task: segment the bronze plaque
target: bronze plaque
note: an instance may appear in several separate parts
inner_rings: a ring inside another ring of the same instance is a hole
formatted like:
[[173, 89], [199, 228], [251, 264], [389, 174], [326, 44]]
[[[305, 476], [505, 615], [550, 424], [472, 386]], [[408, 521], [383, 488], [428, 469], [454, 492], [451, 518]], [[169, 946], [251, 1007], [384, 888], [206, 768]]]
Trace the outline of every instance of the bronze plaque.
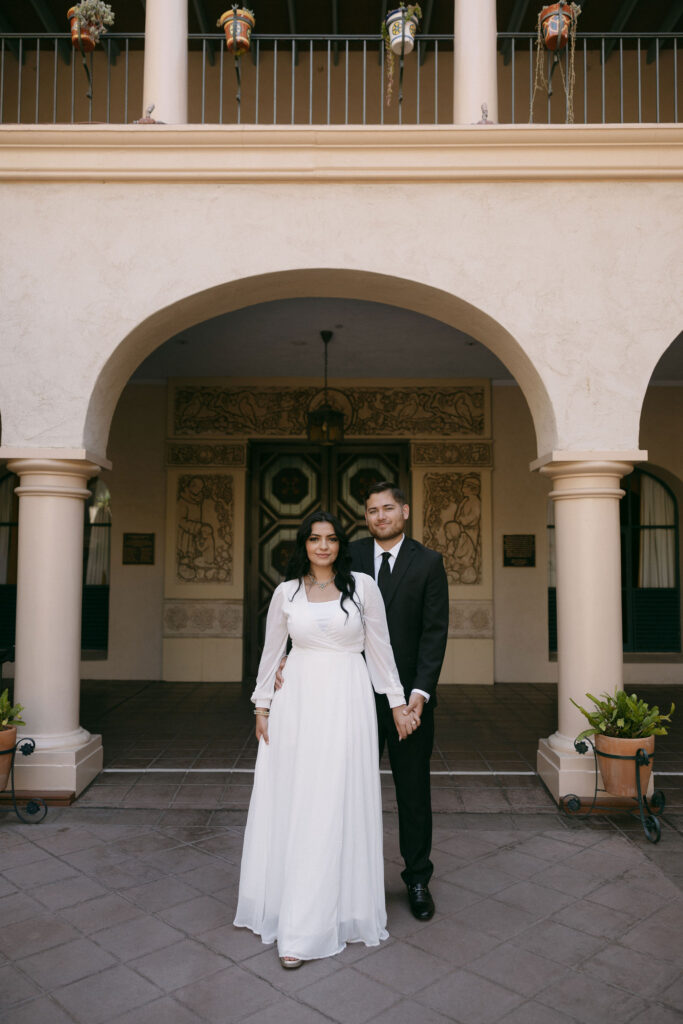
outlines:
[[123, 533], [123, 546], [122, 565], [154, 565], [154, 548], [155, 534], [151, 533]]
[[508, 567], [535, 567], [535, 535], [503, 535], [503, 566]]

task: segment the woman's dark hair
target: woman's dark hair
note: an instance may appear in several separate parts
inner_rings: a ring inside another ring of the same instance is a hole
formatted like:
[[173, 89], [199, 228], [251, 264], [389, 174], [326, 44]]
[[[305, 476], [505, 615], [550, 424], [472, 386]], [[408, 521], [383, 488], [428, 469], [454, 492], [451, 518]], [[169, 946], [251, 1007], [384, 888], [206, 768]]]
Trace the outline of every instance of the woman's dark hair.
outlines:
[[[331, 525], [339, 542], [339, 552], [333, 567], [335, 572], [334, 582], [341, 595], [340, 602], [343, 609], [345, 599], [349, 598], [361, 609], [355, 596], [356, 584], [350, 568], [351, 562], [348, 537], [344, 528], [338, 518], [332, 514], [322, 510], [318, 510], [308, 515], [302, 522], [297, 532], [294, 549], [288, 563], [285, 575], [286, 580], [299, 579], [299, 585], [292, 598], [298, 593], [303, 579], [310, 571], [310, 564], [306, 549], [306, 543], [313, 531], [314, 524], [324, 522]], [[345, 613], [348, 618], [348, 611], [344, 609]]]

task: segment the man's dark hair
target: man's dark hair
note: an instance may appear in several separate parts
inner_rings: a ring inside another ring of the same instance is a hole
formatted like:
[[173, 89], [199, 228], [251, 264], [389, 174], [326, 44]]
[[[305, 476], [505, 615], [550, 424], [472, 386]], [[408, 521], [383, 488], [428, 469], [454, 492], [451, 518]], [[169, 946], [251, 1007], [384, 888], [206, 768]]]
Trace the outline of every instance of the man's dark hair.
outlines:
[[395, 501], [401, 505], [407, 505], [408, 501], [406, 496], [402, 489], [392, 482], [384, 481], [380, 481], [371, 485], [368, 490], [365, 501], [366, 505], [370, 497], [375, 494], [381, 493], [386, 491], [390, 491]]

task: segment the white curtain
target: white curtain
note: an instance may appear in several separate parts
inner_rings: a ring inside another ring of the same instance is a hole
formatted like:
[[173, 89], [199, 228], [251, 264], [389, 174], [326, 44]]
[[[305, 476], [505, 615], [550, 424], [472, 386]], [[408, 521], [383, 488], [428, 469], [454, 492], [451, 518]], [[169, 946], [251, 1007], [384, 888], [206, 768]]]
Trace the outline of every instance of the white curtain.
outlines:
[[[17, 477], [13, 474], [8, 474], [0, 484], [0, 522], [8, 522], [12, 521], [14, 490], [18, 483]], [[11, 530], [11, 526], [0, 526], [0, 584], [6, 584], [8, 575]]]
[[[675, 557], [675, 508], [673, 499], [657, 481], [643, 473], [640, 478], [641, 487], [640, 510], [640, 525], [648, 528], [640, 530], [639, 588], [674, 588], [676, 584]], [[658, 529], [652, 527], [671, 527]]]
[[108, 584], [109, 580], [111, 518], [110, 493], [106, 485], [99, 479], [93, 489], [91, 502], [88, 509], [91, 527], [89, 537], [85, 581], [87, 585]]

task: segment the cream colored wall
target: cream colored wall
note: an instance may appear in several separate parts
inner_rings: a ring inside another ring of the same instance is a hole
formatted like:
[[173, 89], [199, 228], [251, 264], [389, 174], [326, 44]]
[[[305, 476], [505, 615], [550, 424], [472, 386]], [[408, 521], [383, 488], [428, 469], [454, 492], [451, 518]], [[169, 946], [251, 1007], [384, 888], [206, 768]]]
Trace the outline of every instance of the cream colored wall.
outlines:
[[[495, 682], [540, 682], [557, 681], [557, 666], [548, 659], [547, 597], [548, 575], [546, 523], [546, 506], [551, 484], [539, 474], [529, 472], [529, 465], [534, 457], [534, 431], [528, 407], [518, 386], [493, 386], [492, 393], [494, 452], [493, 485], [493, 578], [495, 641]], [[536, 567], [503, 567], [503, 538], [504, 534], [531, 534], [535, 535]]]
[[[100, 473], [111, 491], [112, 513], [110, 608], [108, 656], [106, 660], [84, 661], [81, 666], [81, 677], [96, 679], [160, 679], [162, 669], [162, 604], [164, 589], [164, 563], [166, 508], [166, 479], [164, 453], [167, 390], [165, 382], [129, 382], [120, 399], [113, 421], [110, 445], [113, 469]], [[155, 534], [155, 565], [122, 565], [123, 532]]]

